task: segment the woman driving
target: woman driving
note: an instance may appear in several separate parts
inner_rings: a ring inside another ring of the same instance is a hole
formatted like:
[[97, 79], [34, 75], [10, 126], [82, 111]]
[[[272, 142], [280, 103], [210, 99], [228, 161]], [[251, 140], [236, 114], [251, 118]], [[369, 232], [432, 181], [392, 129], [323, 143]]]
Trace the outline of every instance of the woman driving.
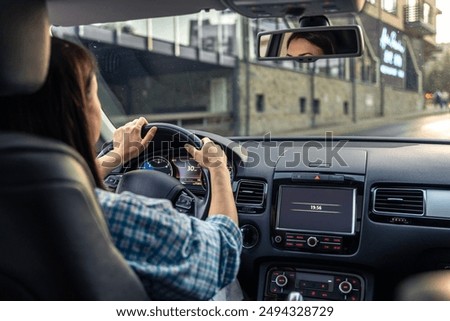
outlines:
[[[0, 98], [3, 113], [0, 119], [0, 130], [25, 132], [61, 141], [72, 147], [82, 155], [89, 167], [96, 183], [96, 193], [115, 244], [142, 281], [150, 297], [155, 300], [206, 300], [211, 298], [221, 289], [235, 280], [239, 268], [241, 245], [241, 236], [237, 223], [237, 214], [230, 182], [225, 153], [207, 137], [203, 139], [203, 146], [200, 150], [188, 145], [187, 150], [200, 165], [208, 167], [211, 177], [211, 203], [208, 218], [204, 221], [178, 213], [168, 200], [148, 198], [130, 193], [114, 194], [103, 189], [103, 179], [111, 168], [102, 165], [111, 162], [111, 156], [107, 154], [99, 159], [95, 158], [94, 146], [100, 135], [101, 117], [101, 106], [97, 93], [96, 62], [86, 49], [64, 40], [52, 38], [50, 69], [45, 83], [39, 91], [31, 95], [4, 97]], [[143, 117], [118, 129], [114, 134], [114, 154], [119, 154], [122, 164], [139, 155], [158, 132], [154, 127], [141, 139], [141, 128], [148, 123]], [[221, 153], [212, 166], [202, 160], [210, 148]], [[124, 136], [140, 148], [127, 148]]]

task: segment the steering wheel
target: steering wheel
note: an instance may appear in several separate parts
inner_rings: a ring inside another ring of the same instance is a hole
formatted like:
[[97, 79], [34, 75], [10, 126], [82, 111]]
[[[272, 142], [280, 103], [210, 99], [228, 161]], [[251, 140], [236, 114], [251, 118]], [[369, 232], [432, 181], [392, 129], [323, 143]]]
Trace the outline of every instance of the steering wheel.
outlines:
[[[161, 198], [170, 200], [175, 208], [180, 212], [202, 219], [206, 218], [208, 213], [211, 196], [211, 189], [209, 173], [206, 168], [201, 168], [203, 174], [206, 193], [203, 199], [194, 194], [175, 178], [159, 171], [147, 170], [135, 170], [124, 173], [116, 189], [116, 193], [120, 193], [127, 191], [153, 198]], [[142, 128], [141, 136], [143, 137], [155, 125], [158, 129], [154, 138], [150, 144], [154, 146], [165, 146], [170, 148], [175, 140], [176, 141], [190, 144], [197, 148], [201, 148], [202, 142], [195, 134], [181, 127], [172, 124], [164, 123], [149, 123]], [[103, 148], [98, 157], [102, 156], [109, 152], [112, 148], [113, 143], [111, 142]]]

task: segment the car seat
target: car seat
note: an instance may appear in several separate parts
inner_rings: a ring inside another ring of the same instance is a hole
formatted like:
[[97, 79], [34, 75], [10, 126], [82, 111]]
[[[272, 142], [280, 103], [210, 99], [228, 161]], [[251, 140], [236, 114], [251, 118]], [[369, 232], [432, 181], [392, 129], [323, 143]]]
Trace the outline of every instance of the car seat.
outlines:
[[[127, 264], [112, 242], [94, 190], [94, 181], [84, 160], [73, 149], [61, 143], [20, 133], [0, 132], [0, 168], [2, 173], [0, 183], [0, 300], [145, 300], [149, 298], [137, 276]], [[48, 64], [50, 45], [47, 11], [45, 1], [39, 0], [1, 0], [0, 5], [0, 91], [1, 96], [32, 93], [40, 87], [45, 80]]]

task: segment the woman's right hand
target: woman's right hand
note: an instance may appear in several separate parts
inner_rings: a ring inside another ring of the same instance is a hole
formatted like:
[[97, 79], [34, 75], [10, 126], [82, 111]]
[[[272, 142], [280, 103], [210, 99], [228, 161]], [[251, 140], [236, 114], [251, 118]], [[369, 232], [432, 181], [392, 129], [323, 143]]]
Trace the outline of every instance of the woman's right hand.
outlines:
[[238, 217], [230, 180], [230, 176], [227, 165], [227, 158], [225, 153], [220, 146], [217, 145], [208, 138], [206, 137], [202, 139], [203, 145], [200, 149], [196, 149], [193, 145], [187, 144], [184, 146], [198, 164], [208, 169], [211, 175], [211, 199], [209, 212], [209, 216], [221, 214], [227, 216], [237, 224], [238, 224]]
[[226, 169], [228, 172], [227, 163], [227, 157], [225, 153], [220, 146], [217, 145], [207, 137], [202, 139], [203, 144], [200, 150], [189, 144], [185, 144], [185, 148], [197, 163], [201, 166], [208, 169], [212, 172]]

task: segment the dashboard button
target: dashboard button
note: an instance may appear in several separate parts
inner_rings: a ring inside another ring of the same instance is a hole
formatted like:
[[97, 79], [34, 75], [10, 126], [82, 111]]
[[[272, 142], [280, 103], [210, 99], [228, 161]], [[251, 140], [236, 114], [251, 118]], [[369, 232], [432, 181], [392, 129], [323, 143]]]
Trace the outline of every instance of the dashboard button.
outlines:
[[319, 244], [319, 240], [315, 237], [309, 237], [307, 240], [307, 242], [308, 246], [313, 248], [317, 246]]
[[360, 299], [359, 293], [355, 292], [356, 293], [353, 293], [348, 296], [347, 295], [347, 300], [350, 301], [359, 301]]
[[282, 292], [280, 288], [274, 283], [271, 283], [270, 288], [270, 292], [273, 293], [280, 293]]
[[351, 286], [355, 289], [360, 289], [361, 287], [361, 283], [359, 279], [357, 278], [349, 278], [348, 281], [353, 285]]
[[319, 283], [319, 284], [318, 288], [322, 290], [329, 290], [329, 284], [327, 283]]
[[305, 296], [310, 297], [319, 297], [319, 291], [315, 290], [305, 290]]
[[275, 280], [275, 284], [280, 287], [282, 287], [286, 286], [288, 282], [288, 278], [284, 275], [278, 275]]
[[352, 291], [352, 287], [351, 283], [347, 281], [344, 281], [339, 284], [339, 289], [341, 293], [346, 294], [350, 293]]
[[329, 180], [329, 175], [323, 175], [316, 173], [303, 173], [301, 174], [295, 174], [291, 176], [292, 181], [320, 181]]
[[315, 286], [315, 282], [311, 281], [306, 281], [304, 280], [300, 282], [300, 288], [305, 289], [313, 289], [317, 288]]

